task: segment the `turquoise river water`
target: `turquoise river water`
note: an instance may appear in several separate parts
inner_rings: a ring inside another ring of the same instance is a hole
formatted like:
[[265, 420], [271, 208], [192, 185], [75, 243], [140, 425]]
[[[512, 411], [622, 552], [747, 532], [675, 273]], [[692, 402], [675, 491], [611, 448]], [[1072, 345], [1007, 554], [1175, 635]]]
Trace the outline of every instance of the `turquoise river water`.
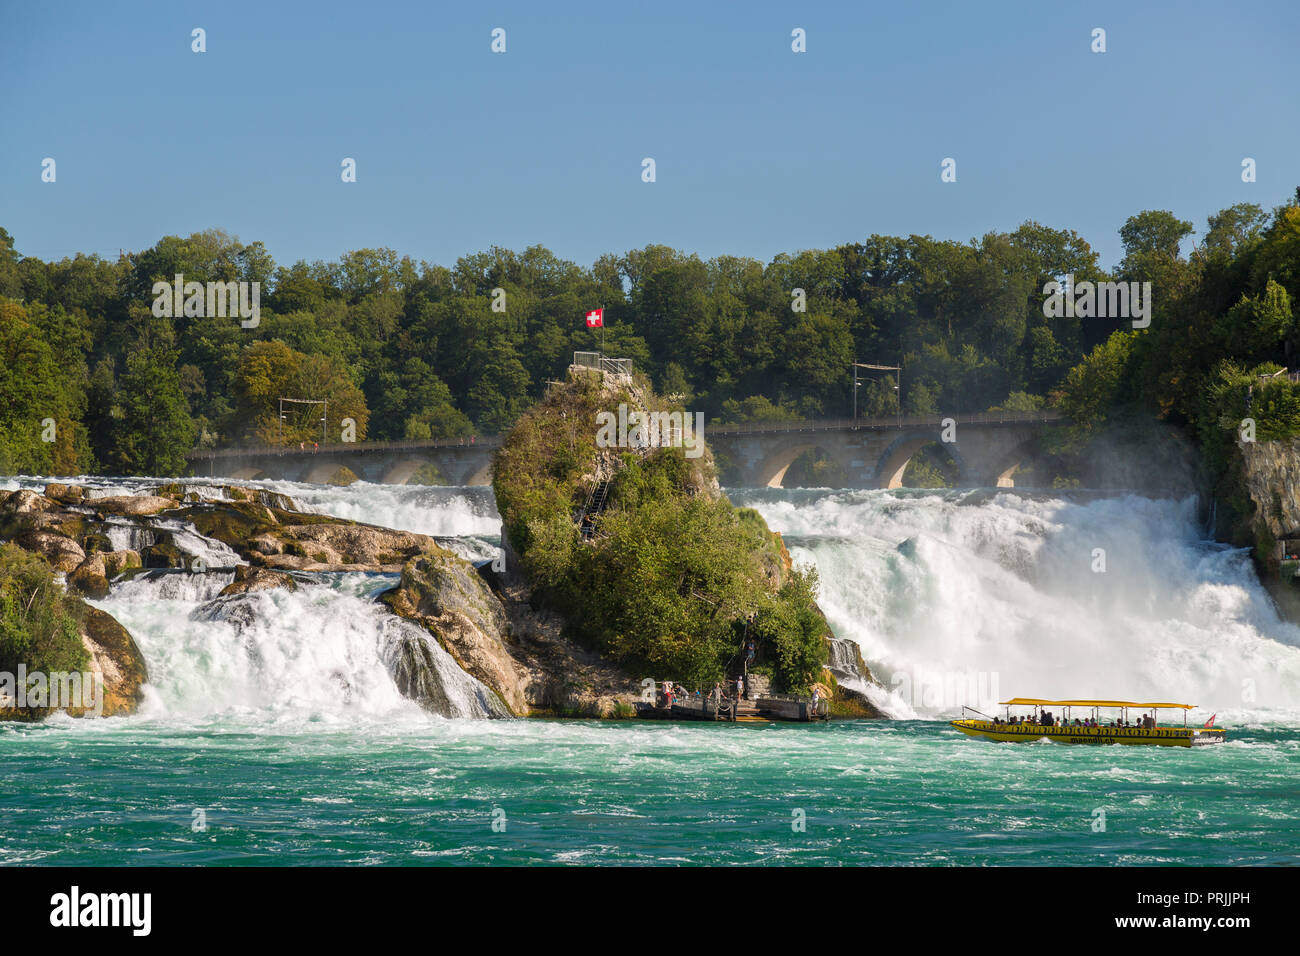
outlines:
[[[822, 604], [838, 636], [855, 641], [884, 688], [870, 692], [895, 719], [803, 726], [433, 718], [395, 692], [381, 650], [393, 622], [372, 597], [393, 582], [383, 575], [328, 575], [296, 592], [259, 592], [241, 624], [195, 613], [230, 578], [218, 572], [123, 584], [100, 603], [133, 632], [151, 668], [147, 700], [135, 718], [0, 725], [0, 864], [127, 864], [1272, 864], [1300, 862], [1300, 630], [1280, 620], [1242, 553], [1205, 540], [1193, 503], [1126, 497], [1072, 500], [1010, 494], [763, 490], [732, 493], [782, 532], [796, 560], [818, 566]], [[1195, 749], [990, 744], [961, 736], [946, 724], [964, 703], [987, 708], [1012, 695], [1180, 700], [1197, 705], [1190, 719], [1229, 727], [1229, 744]], [[313, 510], [434, 534], [470, 558], [491, 555], [500, 523], [484, 490], [364, 486], [341, 489], [270, 483]], [[229, 562], [220, 545], [184, 533], [176, 538], [211, 568]]]

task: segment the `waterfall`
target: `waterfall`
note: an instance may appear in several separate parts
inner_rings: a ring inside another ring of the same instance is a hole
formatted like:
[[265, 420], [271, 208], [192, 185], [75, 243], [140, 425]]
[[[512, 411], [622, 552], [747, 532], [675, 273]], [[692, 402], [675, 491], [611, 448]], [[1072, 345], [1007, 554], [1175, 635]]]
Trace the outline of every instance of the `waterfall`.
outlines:
[[733, 502], [757, 508], [785, 539], [795, 561], [817, 566], [821, 587], [819, 602], [838, 637], [856, 641], [866, 662], [892, 693], [880, 705], [896, 716], [949, 714], [1016, 696], [1169, 700], [1195, 704], [1240, 718], [1300, 712], [1300, 628], [1281, 619], [1244, 551], [1208, 541], [1197, 519], [1197, 502], [1123, 496], [1072, 500], [1067, 497], [908, 491], [788, 491], [764, 490], [732, 492]]
[[221, 597], [217, 593], [233, 579], [233, 572], [149, 572], [115, 586], [108, 598], [94, 603], [114, 616], [133, 634], [145, 657], [150, 673], [142, 715], [191, 719], [237, 712], [278, 723], [302, 721], [352, 722], [369, 719], [420, 719], [422, 711], [445, 717], [508, 717], [496, 695], [465, 671], [421, 628], [394, 616], [373, 597], [396, 582], [395, 576], [366, 574], [320, 575], [317, 581], [299, 582], [297, 590], [274, 589]]
[[[1300, 628], [1282, 619], [1244, 551], [1210, 541], [1195, 501], [1063, 493], [748, 489], [729, 492], [735, 504], [754, 507], [784, 536], [794, 559], [819, 569], [819, 601], [839, 641], [853, 642], [883, 688], [864, 687], [875, 704], [896, 717], [956, 714], [964, 704], [985, 710], [1010, 696], [1158, 699], [1193, 703], [1232, 721], [1300, 719]], [[436, 679], [451, 713], [484, 715], [496, 704], [469, 684], [457, 689], [461, 672], [435, 642], [419, 648], [412, 633], [371, 599], [383, 582], [370, 575], [344, 575], [290, 592], [264, 592], [236, 601], [243, 622], [192, 614], [223, 587], [228, 575], [143, 576], [115, 588], [103, 605], [135, 633], [150, 664], [156, 706], [181, 710], [243, 704], [274, 709], [293, 699], [306, 707], [372, 712], [415, 707], [400, 691]], [[499, 540], [499, 521], [489, 489], [355, 484], [341, 488], [282, 482], [231, 482], [247, 488], [291, 497], [303, 509], [433, 535], [472, 560], [492, 556]], [[157, 520], [181, 548], [213, 568], [237, 564], [227, 549], [175, 521]], [[830, 661], [838, 678], [857, 689], [853, 648], [837, 641]], [[147, 493], [156, 481], [84, 479], [105, 493]], [[6, 486], [41, 488], [46, 479], [17, 478]], [[426, 687], [426, 704], [442, 695]]]

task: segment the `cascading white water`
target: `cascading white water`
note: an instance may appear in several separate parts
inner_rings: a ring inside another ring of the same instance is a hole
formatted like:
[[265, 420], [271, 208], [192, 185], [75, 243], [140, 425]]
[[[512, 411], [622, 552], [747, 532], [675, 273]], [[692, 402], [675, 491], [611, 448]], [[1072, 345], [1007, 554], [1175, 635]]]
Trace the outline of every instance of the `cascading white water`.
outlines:
[[[838, 636], [856, 641], [875, 674], [892, 692], [874, 692], [878, 703], [894, 716], [938, 715], [1012, 696], [1166, 699], [1195, 703], [1234, 721], [1300, 719], [1300, 628], [1281, 620], [1244, 552], [1206, 541], [1193, 502], [1114, 496], [1095, 499], [959, 492], [783, 490], [731, 490], [734, 503], [756, 507], [785, 538], [796, 560], [816, 565], [820, 573], [820, 602]], [[230, 483], [289, 495], [305, 509], [438, 536], [466, 557], [490, 557], [499, 536], [499, 519], [488, 489], [365, 485], [335, 487], [261, 481]], [[345, 602], [311, 618], [310, 627], [343, 627], [342, 619], [380, 610], [353, 595], [360, 606]], [[112, 607], [160, 634], [177, 611], [149, 607], [142, 594], [137, 608]], [[310, 591], [274, 599], [293, 603], [282, 611], [301, 618]], [[112, 483], [117, 493], [143, 493], [151, 482]], [[7, 486], [40, 488], [45, 479], [17, 479]], [[284, 629], [283, 641], [299, 624], [267, 622], [267, 627]]]
[[349, 722], [366, 718], [418, 717], [423, 714], [417, 703], [403, 696], [392, 678], [394, 662], [403, 643], [417, 641], [426, 649], [447, 717], [484, 717], [501, 715], [490, 691], [465, 672], [420, 628], [394, 616], [372, 599], [377, 591], [395, 584], [395, 576], [355, 574], [323, 576], [318, 583], [301, 583], [296, 591], [274, 589], [226, 597], [215, 596], [234, 575], [209, 572], [205, 574], [161, 573], [122, 583], [105, 600], [94, 603], [114, 616], [133, 634], [145, 657], [150, 674], [142, 716], [193, 718], [241, 712], [288, 723], [305, 720]]
[[197, 562], [199, 567], [229, 567], [248, 563], [230, 547], [222, 542], [203, 536], [189, 523], [173, 519], [153, 518], [148, 523], [150, 527], [168, 532], [174, 545], [187, 557], [192, 565]]
[[200, 573], [181, 570], [177, 571], [154, 570], [140, 573], [113, 585], [111, 597], [116, 604], [145, 605], [153, 602], [164, 601], [196, 604], [216, 598], [221, 590], [234, 580], [234, 571]]
[[345, 487], [274, 481], [259, 481], [248, 484], [289, 495], [304, 510], [327, 514], [337, 517], [444, 538], [495, 537], [499, 535], [500, 522], [491, 490], [485, 487], [454, 487], [370, 484], [362, 481]]
[[895, 691], [879, 702], [897, 716], [933, 715], [1012, 696], [1174, 700], [1241, 717], [1296, 712], [1300, 701], [1300, 628], [1280, 620], [1244, 552], [1203, 540], [1194, 502], [1116, 496], [1076, 502], [1005, 494], [860, 491], [761, 491], [733, 492], [733, 501], [756, 507], [785, 538], [796, 562], [815, 564], [822, 580], [819, 601], [837, 634], [857, 641], [878, 679]]

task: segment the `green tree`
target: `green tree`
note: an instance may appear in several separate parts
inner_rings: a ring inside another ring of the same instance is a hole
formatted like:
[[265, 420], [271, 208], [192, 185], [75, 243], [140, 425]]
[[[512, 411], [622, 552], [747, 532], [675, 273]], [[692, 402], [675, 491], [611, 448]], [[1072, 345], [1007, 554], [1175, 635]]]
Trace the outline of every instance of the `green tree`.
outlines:
[[161, 476], [184, 475], [188, 470], [186, 454], [195, 444], [196, 430], [182, 389], [175, 350], [158, 347], [141, 347], [127, 355], [125, 374], [120, 379], [119, 399], [121, 414], [114, 436], [112, 462], [123, 474]]
[[79, 636], [85, 606], [65, 592], [51, 569], [44, 561], [13, 544], [3, 542], [0, 546], [0, 672], [16, 674], [21, 664], [30, 672], [78, 672], [84, 669], [89, 656]]

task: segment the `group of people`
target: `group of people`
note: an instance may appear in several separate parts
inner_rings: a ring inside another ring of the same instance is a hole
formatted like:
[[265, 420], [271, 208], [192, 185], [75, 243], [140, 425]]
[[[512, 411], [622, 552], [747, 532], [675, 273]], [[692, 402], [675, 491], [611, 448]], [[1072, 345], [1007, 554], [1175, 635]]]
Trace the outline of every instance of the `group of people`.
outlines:
[[[680, 684], [665, 679], [661, 695], [661, 705], [670, 708], [677, 702], [686, 699], [701, 700], [702, 694], [698, 689], [691, 693]], [[738, 700], [744, 692], [743, 678], [738, 678], [734, 681], [729, 681], [725, 692], [721, 682], [716, 682], [708, 697], [709, 702], [721, 703], [726, 697], [734, 696]]]
[[[737, 701], [748, 697], [750, 689], [748, 675], [749, 668], [755, 661], [757, 654], [757, 647], [755, 638], [746, 636], [741, 651], [744, 656], [744, 668], [741, 674], [733, 679], [728, 679], [725, 685], [720, 681], [715, 683], [711, 691], [707, 695], [707, 702], [719, 704], [729, 698]], [[687, 699], [701, 700], [702, 694], [698, 689], [691, 693], [680, 684], [666, 680], [661, 683], [663, 688], [659, 700], [659, 705], [670, 708], [677, 702]], [[583, 519], [583, 535], [588, 536], [589, 516]], [[819, 695], [814, 691], [814, 704]]]
[[1157, 726], [1153, 715], [1143, 714], [1139, 722], [1132, 722], [1122, 718], [1118, 718], [1106, 723], [1091, 717], [1083, 718], [1062, 719], [1047, 711], [1030, 716], [1015, 716], [1005, 720], [997, 717], [993, 719], [994, 724], [1046, 726], [1136, 728], [1151, 729]]
[[[699, 701], [703, 695], [698, 689], [693, 692], [688, 691], [679, 683], [667, 680], [662, 682], [660, 705], [670, 709], [676, 702], [692, 699]], [[722, 682], [716, 682], [707, 699], [711, 703], [721, 703], [728, 698], [739, 700], [745, 695], [747, 689], [744, 676], [727, 681], [725, 690]]]

